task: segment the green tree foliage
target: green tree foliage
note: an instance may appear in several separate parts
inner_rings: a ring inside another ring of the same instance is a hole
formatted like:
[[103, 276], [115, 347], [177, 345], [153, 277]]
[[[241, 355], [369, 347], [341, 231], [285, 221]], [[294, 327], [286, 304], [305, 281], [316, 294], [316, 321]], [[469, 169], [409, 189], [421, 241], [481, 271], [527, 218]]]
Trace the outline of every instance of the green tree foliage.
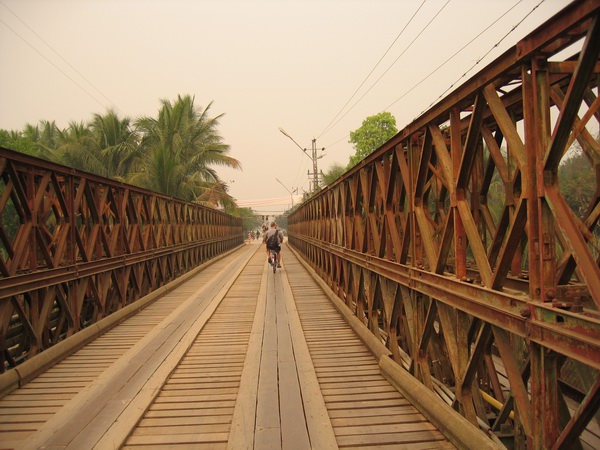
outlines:
[[387, 111], [367, 117], [363, 122], [360, 128], [350, 132], [350, 143], [352, 143], [355, 149], [355, 154], [350, 157], [348, 168], [351, 168], [386, 142], [395, 135], [398, 131], [396, 127], [396, 121], [393, 115]]
[[[141, 148], [142, 158], [140, 170], [130, 180], [134, 183], [152, 190], [191, 201], [197, 200], [203, 196], [212, 202], [221, 193], [226, 194], [226, 187], [219, 178], [212, 166], [219, 165], [241, 169], [240, 161], [227, 155], [230, 147], [222, 142], [222, 138], [217, 131], [218, 122], [222, 115], [211, 118], [208, 114], [211, 104], [204, 109], [195, 107], [193, 96], [178, 96], [177, 101], [162, 100], [162, 105], [157, 118], [143, 117], [137, 121], [138, 130], [141, 134]], [[217, 201], [222, 204], [227, 201], [225, 195]], [[215, 190], [212, 196], [207, 194], [211, 189]]]
[[288, 226], [288, 215], [291, 211], [292, 210], [287, 210], [289, 211], [284, 212], [284, 214], [276, 216], [275, 221], [277, 224], [279, 229], [283, 230], [287, 230]]
[[261, 221], [258, 215], [250, 208], [245, 207], [241, 208], [229, 205], [231, 206], [225, 207], [225, 211], [230, 214], [236, 217], [240, 217], [242, 220], [242, 230], [254, 230], [260, 228]]
[[37, 156], [37, 147], [35, 142], [28, 137], [22, 132], [11, 130], [11, 131], [0, 129], [0, 146], [6, 148], [30, 155]]
[[94, 166], [94, 172], [103, 176], [124, 181], [138, 168], [141, 155], [140, 151], [138, 134], [131, 126], [131, 122], [129, 118], [120, 119], [114, 111], [109, 111], [103, 115], [96, 114], [89, 126], [93, 140], [91, 151], [85, 155], [87, 159], [88, 166]]
[[565, 200], [574, 212], [580, 218], [584, 216], [590, 207], [596, 206], [591, 203], [597, 189], [596, 182], [596, 174], [593, 163], [588, 158], [584, 152], [580, 148], [563, 161], [559, 167], [558, 177], [560, 188]]
[[59, 129], [53, 121], [42, 121], [37, 125], [27, 125], [23, 131], [12, 131], [0, 130], [0, 142], [1, 146], [102, 176], [126, 182], [169, 195], [215, 207], [235, 208], [235, 201], [228, 193], [228, 187], [218, 176], [214, 166], [241, 168], [239, 161], [228, 155], [230, 148], [225, 144], [217, 129], [221, 116], [209, 117], [210, 104], [204, 109], [195, 106], [193, 96], [178, 96], [174, 102], [163, 99], [157, 117], [143, 117], [135, 121], [119, 117], [117, 113], [111, 110], [102, 115], [96, 113], [90, 123], [72, 122], [64, 129]]
[[49, 121], [43, 120], [37, 125], [26, 124], [24, 134], [36, 144], [37, 156], [51, 161], [60, 163], [61, 161], [57, 160], [58, 156], [54, 154], [58, 144], [58, 140], [60, 135], [60, 131], [54, 121]]
[[338, 163], [333, 163], [325, 173], [323, 173], [322, 180], [324, 185], [329, 185], [335, 181], [345, 173], [346, 167]]

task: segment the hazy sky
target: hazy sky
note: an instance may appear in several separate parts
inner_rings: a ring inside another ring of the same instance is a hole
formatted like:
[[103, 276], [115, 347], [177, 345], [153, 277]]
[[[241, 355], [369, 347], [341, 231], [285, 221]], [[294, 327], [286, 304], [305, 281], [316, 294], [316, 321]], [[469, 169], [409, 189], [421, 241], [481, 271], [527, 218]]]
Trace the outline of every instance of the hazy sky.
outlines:
[[[350, 131], [358, 129], [365, 118], [385, 110], [392, 112], [400, 130], [423, 112], [453, 84], [459, 85], [565, 6], [569, 0], [435, 0], [95, 0], [0, 0], [0, 129], [22, 129], [25, 124], [54, 119], [60, 128], [72, 121], [89, 121], [94, 113], [103, 113], [111, 107], [124, 117], [156, 116], [161, 99], [175, 100], [178, 94], [195, 96], [195, 105], [204, 107], [212, 101], [211, 116], [224, 113], [219, 129], [233, 156], [241, 161], [244, 171], [217, 169], [236, 199], [260, 212], [281, 211], [291, 204], [288, 190], [309, 190], [307, 171], [312, 169], [311, 159], [277, 130], [282, 126], [301, 146], [310, 149], [313, 137], [325, 150], [318, 169], [325, 171], [335, 162], [345, 165], [354, 150], [348, 142]], [[433, 74], [431, 73], [487, 28], [491, 27]], [[478, 65], [461, 80], [461, 76], [487, 53]], [[372, 70], [370, 77], [351, 98]]]

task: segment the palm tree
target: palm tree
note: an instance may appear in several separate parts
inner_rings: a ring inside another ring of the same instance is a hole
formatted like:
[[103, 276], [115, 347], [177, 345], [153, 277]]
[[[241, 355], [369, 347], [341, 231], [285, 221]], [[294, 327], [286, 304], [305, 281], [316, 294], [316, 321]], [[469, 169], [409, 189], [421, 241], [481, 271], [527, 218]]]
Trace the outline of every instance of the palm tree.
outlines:
[[82, 122], [71, 121], [67, 128], [58, 131], [58, 136], [56, 140], [56, 144], [54, 148], [46, 147], [48, 154], [48, 158], [54, 161], [76, 169], [87, 171], [92, 173], [96, 173], [95, 168], [89, 161], [89, 155], [93, 153], [95, 147], [92, 134], [89, 128]]
[[220, 205], [227, 211], [230, 210], [235, 209], [237, 206], [235, 199], [228, 194], [228, 186], [220, 180], [214, 183], [205, 182], [202, 192], [195, 200], [196, 202], [207, 206], [216, 207]]
[[[214, 195], [220, 196], [220, 205], [227, 201], [226, 185], [220, 180], [212, 165], [221, 165], [234, 168], [241, 168], [240, 161], [228, 155], [230, 147], [223, 140], [217, 131], [218, 122], [222, 115], [211, 118], [208, 114], [212, 101], [204, 110], [194, 107], [194, 98], [188, 95], [183, 97], [179, 96], [173, 104], [168, 100], [162, 100], [158, 118], [143, 117], [137, 121], [138, 129], [142, 136], [141, 149], [143, 155], [141, 170], [129, 179], [131, 183], [169, 195], [196, 202], [200, 197], [214, 199]], [[210, 189], [215, 192], [209, 194]]]
[[94, 173], [110, 178], [125, 181], [137, 168], [140, 156], [138, 135], [130, 125], [130, 119], [126, 117], [121, 120], [113, 110], [109, 110], [105, 115], [96, 114], [89, 126], [94, 138], [95, 147], [93, 153], [89, 155], [89, 160], [95, 167]]
[[55, 162], [60, 162], [55, 150], [57, 148], [60, 132], [54, 121], [49, 121], [43, 120], [37, 125], [26, 124], [23, 134], [24, 137], [36, 143], [36, 156]]
[[139, 153], [137, 136], [130, 126], [130, 118], [120, 119], [114, 111], [109, 111], [103, 115], [95, 114], [93, 120], [87, 125], [80, 123], [70, 123], [68, 128], [62, 132], [58, 149], [62, 163], [70, 166], [108, 178], [124, 181], [135, 169]]

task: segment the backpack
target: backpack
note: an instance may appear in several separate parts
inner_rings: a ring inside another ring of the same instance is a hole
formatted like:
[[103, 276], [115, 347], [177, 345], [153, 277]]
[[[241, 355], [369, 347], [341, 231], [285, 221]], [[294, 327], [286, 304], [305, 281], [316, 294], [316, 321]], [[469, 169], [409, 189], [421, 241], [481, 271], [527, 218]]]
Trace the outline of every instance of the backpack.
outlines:
[[280, 245], [279, 238], [279, 232], [277, 229], [276, 232], [272, 235], [267, 238], [266, 243], [268, 249], [275, 250], [279, 249]]

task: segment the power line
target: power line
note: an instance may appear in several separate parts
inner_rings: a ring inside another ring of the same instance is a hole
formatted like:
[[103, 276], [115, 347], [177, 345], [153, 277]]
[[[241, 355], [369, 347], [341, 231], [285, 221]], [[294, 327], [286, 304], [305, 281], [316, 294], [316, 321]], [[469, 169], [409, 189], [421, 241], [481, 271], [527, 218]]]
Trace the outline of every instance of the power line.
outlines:
[[345, 108], [356, 95], [371, 75], [379, 65], [409, 25], [426, 2], [428, 0], [424, 0], [421, 4], [387, 49], [375, 65], [361, 83], [352, 95], [336, 115], [329, 123], [316, 139], [318, 139], [329, 130], [330, 125], [335, 121]]
[[[422, 79], [406, 91], [383, 110], [386, 111], [403, 98], [423, 83], [448, 63], [491, 28], [521, 3], [524, 1], [522, 0], [518, 0], [514, 5], [507, 10], [500, 16], [493, 21], [484, 29], [475, 36], [452, 55]], [[333, 143], [326, 147], [330, 148], [342, 141], [350, 137], [348, 133], [345, 136]]]
[[344, 140], [349, 138], [349, 136], [351, 135], [347, 134], [345, 136], [338, 140], [334, 142], [334, 143], [327, 146], [326, 147], [326, 148], [330, 148], [335, 145], [336, 145], [340, 142]]
[[[294, 142], [294, 143], [307, 157], [311, 159], [313, 168], [312, 174], [308, 171], [309, 179], [312, 175], [313, 188], [313, 192], [317, 192], [319, 185], [318, 158], [319, 160], [325, 155], [317, 156], [316, 138], [312, 138], [311, 149], [311, 156], [308, 155], [306, 148], [302, 148], [285, 130], [279, 127], [279, 131], [285, 136]], [[321, 151], [325, 150], [324, 146]]]
[[[518, 0], [514, 5], [507, 10], [500, 16], [496, 19], [453, 54], [431, 72], [405, 92], [384, 109], [384, 111], [388, 110], [395, 104], [419, 86], [448, 63], [491, 28], [521, 3], [524, 1], [522, 0]], [[542, 2], [535, 6], [532, 11], [513, 28], [511, 32], [529, 15], [546, 0], [542, 0]], [[327, 147], [329, 148], [350, 136], [348, 134], [344, 137]], [[491, 49], [483, 56], [477, 62], [469, 71], [491, 52]], [[438, 99], [442, 97], [456, 82], [445, 91]], [[501, 42], [500, 40], [492, 49], [498, 46]], [[429, 107], [434, 104], [432, 103]]]
[[[83, 75], [67, 60], [36, 32], [12, 10], [4, 2], [0, 1], [0, 3], [8, 10], [28, 29], [74, 71], [103, 97], [115, 108], [122, 114], [123, 113], [118, 106]], [[28, 45], [35, 51], [76, 85], [104, 108], [107, 107], [78, 83], [34, 46], [4, 21], [0, 18], [0, 22], [6, 26], [11, 31]]]
[[437, 17], [449, 3], [452, 0], [447, 0], [445, 4], [441, 7], [431, 20], [425, 25], [417, 35], [396, 59], [359, 99], [328, 129], [332, 128], [336, 125], [353, 109], [357, 106], [360, 102], [377, 84], [388, 72], [406, 52]]
[[502, 19], [511, 11], [524, 0], [520, 0], [516, 3], [503, 14], [495, 20], [483, 30], [462, 47], [426, 76], [413, 86], [405, 92], [387, 107], [386, 107], [384, 111], [387, 110], [428, 79], [440, 69], [453, 59], [460, 53], [494, 25], [500, 20]]
[[443, 92], [423, 111], [420, 113], [422, 114], [433, 105], [441, 98], [451, 89], [486, 57], [496, 48], [501, 44], [503, 40], [507, 37], [519, 26], [542, 4], [543, 4], [545, 0], [541, 0], [541, 1], [515, 25], [493, 46], [482, 56], [464, 73]]
[[237, 201], [238, 205], [246, 207], [247, 206], [271, 206], [288, 204], [291, 198], [288, 197], [280, 197], [276, 198], [257, 199], [251, 200], [243, 200]]

